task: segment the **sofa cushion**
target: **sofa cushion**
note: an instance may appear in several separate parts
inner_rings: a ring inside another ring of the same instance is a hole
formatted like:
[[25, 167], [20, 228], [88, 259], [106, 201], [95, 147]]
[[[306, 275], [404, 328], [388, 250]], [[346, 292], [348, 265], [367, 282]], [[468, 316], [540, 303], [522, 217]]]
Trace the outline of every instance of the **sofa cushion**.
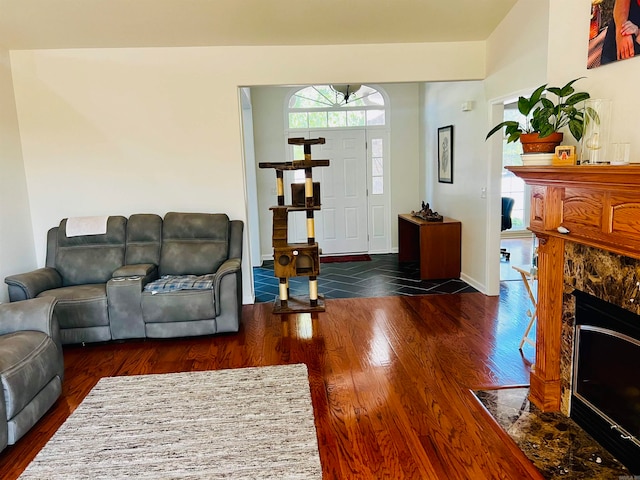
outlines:
[[145, 323], [160, 323], [187, 322], [201, 320], [208, 320], [216, 318], [215, 307], [215, 302], [212, 288], [207, 290], [181, 290], [154, 295], [145, 291], [142, 295], [142, 306], [143, 318]]
[[229, 217], [225, 214], [183, 213], [170, 212], [165, 215], [163, 223], [162, 246], [159, 271], [160, 275], [182, 275], [187, 274], [200, 275], [215, 273], [221, 264], [228, 258], [229, 248], [230, 226]]
[[144, 290], [153, 294], [170, 292], [180, 290], [204, 290], [213, 288], [214, 276], [213, 274], [199, 276], [193, 275], [182, 275], [176, 276], [166, 275], [156, 280], [145, 285]]
[[52, 379], [56, 377], [59, 364], [59, 352], [55, 344], [49, 336], [41, 332], [33, 331], [21, 331], [0, 336], [0, 350], [2, 354], [0, 358], [0, 379], [4, 393], [7, 419], [8, 421], [21, 411]]
[[121, 279], [129, 277], [143, 277], [152, 276], [157, 277], [157, 264], [132, 264], [123, 266], [115, 270], [113, 274], [113, 279]]
[[108, 308], [106, 289], [106, 284], [88, 284], [86, 285], [79, 285], [48, 290], [39, 294], [38, 297], [48, 297], [57, 299], [55, 311], [59, 324], [62, 329], [85, 327], [108, 326], [109, 324], [107, 308]]
[[124, 264], [125, 254], [126, 218], [121, 216], [109, 216], [107, 223], [107, 234], [86, 235], [67, 237], [66, 232], [66, 225], [67, 219], [63, 219], [57, 231], [57, 246], [55, 260], [55, 267], [62, 277], [63, 286], [97, 283], [106, 283], [111, 277], [113, 271]]
[[129, 217], [127, 224], [126, 243], [126, 264], [159, 264], [160, 256], [162, 233], [162, 218], [154, 214], [134, 214]]

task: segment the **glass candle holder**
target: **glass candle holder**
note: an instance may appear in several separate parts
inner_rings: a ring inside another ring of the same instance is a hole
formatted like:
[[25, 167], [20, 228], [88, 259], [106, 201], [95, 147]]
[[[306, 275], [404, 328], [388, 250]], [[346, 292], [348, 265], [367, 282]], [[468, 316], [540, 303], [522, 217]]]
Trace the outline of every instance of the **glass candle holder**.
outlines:
[[610, 161], [611, 165], [625, 165], [629, 164], [630, 152], [630, 143], [613, 143], [611, 146], [611, 152]]
[[607, 99], [590, 99], [585, 101], [584, 112], [584, 123], [583, 136], [581, 142], [580, 164], [596, 164], [608, 162], [607, 146], [609, 145], [609, 141], [611, 118], [611, 100]]

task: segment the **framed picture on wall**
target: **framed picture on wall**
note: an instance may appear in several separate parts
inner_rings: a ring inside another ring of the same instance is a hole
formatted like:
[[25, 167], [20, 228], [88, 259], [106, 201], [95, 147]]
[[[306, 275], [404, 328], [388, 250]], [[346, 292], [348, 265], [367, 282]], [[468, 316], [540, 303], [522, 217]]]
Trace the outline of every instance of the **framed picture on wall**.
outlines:
[[589, 32], [588, 54], [587, 67], [589, 69], [621, 60], [640, 56], [640, 44], [638, 40], [640, 23], [640, 2], [636, 0], [591, 0], [591, 8]]
[[453, 183], [453, 125], [438, 128], [438, 137], [437, 141], [438, 147], [438, 181], [441, 183]]

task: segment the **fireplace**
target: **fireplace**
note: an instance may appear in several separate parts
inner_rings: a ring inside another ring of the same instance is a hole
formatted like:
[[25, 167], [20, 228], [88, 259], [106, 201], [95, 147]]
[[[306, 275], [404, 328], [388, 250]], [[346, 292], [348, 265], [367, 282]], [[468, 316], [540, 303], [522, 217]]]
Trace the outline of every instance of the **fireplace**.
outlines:
[[628, 468], [632, 473], [640, 473], [640, 374], [640, 317], [629, 311], [577, 290], [573, 293], [576, 298], [576, 330], [574, 343], [573, 382], [571, 398], [571, 417]]
[[[640, 280], [640, 166], [625, 166], [575, 166], [507, 167], [531, 187], [531, 205], [530, 228], [538, 239], [538, 319], [536, 327], [536, 357], [530, 380], [530, 401], [544, 412], [561, 412], [582, 422], [581, 417], [588, 417], [583, 428], [589, 431], [636, 473], [640, 473], [636, 459], [640, 457], [638, 446], [640, 412], [628, 413], [640, 403], [627, 398], [635, 396], [625, 390], [640, 389], [639, 381], [632, 382], [639, 366], [638, 323], [640, 297], [636, 286]], [[571, 294], [577, 290], [592, 295], [601, 301], [584, 308], [582, 293]], [[631, 378], [627, 385], [619, 381], [624, 375]], [[620, 450], [606, 442], [620, 443]], [[610, 398], [627, 406], [610, 403]], [[580, 303], [580, 313], [576, 313], [576, 303]], [[634, 449], [632, 454], [625, 453], [625, 449]], [[611, 316], [616, 320], [612, 324], [608, 323]]]

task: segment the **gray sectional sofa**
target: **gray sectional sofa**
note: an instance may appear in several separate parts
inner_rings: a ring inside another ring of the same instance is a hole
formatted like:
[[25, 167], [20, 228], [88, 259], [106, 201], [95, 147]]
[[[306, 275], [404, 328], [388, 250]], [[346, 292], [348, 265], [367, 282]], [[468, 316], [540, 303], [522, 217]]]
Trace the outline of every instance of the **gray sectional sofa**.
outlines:
[[62, 344], [70, 344], [145, 337], [162, 338], [201, 335], [238, 331], [242, 306], [242, 276], [241, 272], [243, 221], [230, 220], [226, 214], [190, 213], [169, 212], [163, 218], [154, 214], [134, 214], [129, 217], [111, 216], [107, 219], [105, 234], [67, 236], [67, 218], [48, 231], [46, 266], [31, 272], [10, 276], [5, 279], [11, 302], [38, 297], [56, 299], [55, 311], [59, 323]]
[[48, 411], [61, 394], [64, 367], [62, 346], [57, 321], [54, 314], [55, 299], [47, 298], [40, 298], [21, 302], [0, 305], [0, 452], [8, 445], [13, 445]]

